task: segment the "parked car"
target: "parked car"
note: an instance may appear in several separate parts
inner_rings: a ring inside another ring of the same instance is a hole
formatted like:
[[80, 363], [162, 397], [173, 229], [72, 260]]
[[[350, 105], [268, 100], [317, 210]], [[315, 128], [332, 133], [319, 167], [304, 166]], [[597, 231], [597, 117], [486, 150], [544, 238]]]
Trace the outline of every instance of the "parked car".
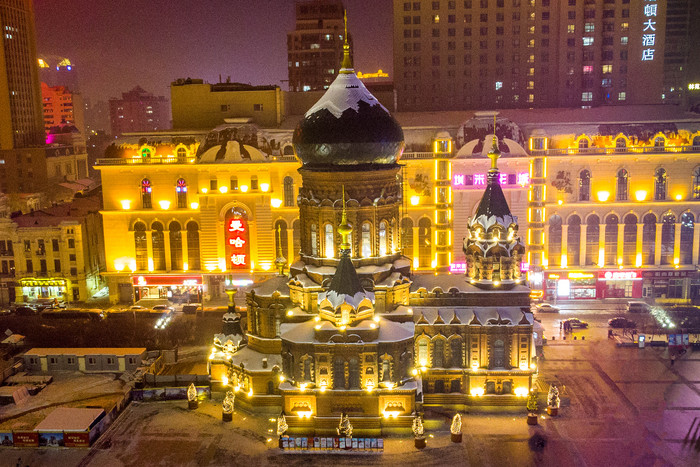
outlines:
[[632, 313], [647, 313], [651, 311], [651, 306], [644, 302], [638, 301], [630, 301], [627, 305], [627, 312]]
[[608, 325], [613, 328], [632, 328], [636, 327], [636, 323], [625, 317], [620, 316], [612, 318], [608, 321]]
[[560, 309], [548, 303], [543, 303], [539, 305], [538, 305], [536, 309], [538, 312], [545, 313], [559, 313]]
[[578, 318], [571, 318], [564, 321], [566, 323], [568, 323], [571, 328], [587, 328], [590, 326], [587, 322], [579, 320]]

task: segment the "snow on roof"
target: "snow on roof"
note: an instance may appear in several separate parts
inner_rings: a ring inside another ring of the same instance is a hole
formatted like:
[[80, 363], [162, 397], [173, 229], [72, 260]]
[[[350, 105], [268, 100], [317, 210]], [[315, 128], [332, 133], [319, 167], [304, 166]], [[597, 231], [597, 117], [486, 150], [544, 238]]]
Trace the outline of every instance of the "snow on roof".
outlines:
[[[232, 363], [239, 366], [243, 363], [245, 370], [253, 372], [259, 371], [264, 372], [270, 372], [274, 366], [278, 366], [281, 370], [282, 366], [282, 356], [278, 353], [269, 354], [256, 351], [247, 346], [241, 348], [232, 355]], [[267, 368], [263, 368], [263, 358], [267, 358]]]
[[502, 325], [511, 326], [517, 326], [525, 319], [528, 324], [532, 324], [533, 320], [532, 315], [524, 313], [520, 307], [440, 307], [413, 307], [414, 322], [417, 324], [425, 324], [426, 320], [428, 325], [441, 324], [449, 325], [450, 324], [478, 324], [484, 326]]
[[70, 431], [75, 432], [88, 431], [96, 421], [104, 415], [104, 410], [100, 408], [79, 408], [59, 407], [54, 410], [35, 427], [33, 431], [42, 432], [53, 432]]
[[340, 73], [336, 78], [322, 97], [305, 113], [306, 118], [322, 109], [326, 109], [337, 118], [340, 118], [344, 111], [351, 109], [359, 111], [359, 102], [363, 101], [372, 106], [379, 105], [388, 115], [389, 112], [369, 91], [355, 73]]

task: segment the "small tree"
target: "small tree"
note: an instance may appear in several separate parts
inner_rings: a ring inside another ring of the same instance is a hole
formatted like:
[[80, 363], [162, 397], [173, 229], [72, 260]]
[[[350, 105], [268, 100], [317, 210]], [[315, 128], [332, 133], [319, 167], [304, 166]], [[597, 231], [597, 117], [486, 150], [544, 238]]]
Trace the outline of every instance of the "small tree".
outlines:
[[530, 414], [535, 415], [538, 413], [538, 408], [537, 393], [535, 390], [531, 390], [528, 397], [527, 404], [527, 409]]

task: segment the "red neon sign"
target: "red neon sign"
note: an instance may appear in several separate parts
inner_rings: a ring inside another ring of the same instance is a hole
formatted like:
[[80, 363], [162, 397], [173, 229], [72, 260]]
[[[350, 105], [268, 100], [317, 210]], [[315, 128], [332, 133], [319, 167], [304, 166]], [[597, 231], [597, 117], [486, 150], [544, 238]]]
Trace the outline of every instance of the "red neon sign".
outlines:
[[227, 255], [229, 267], [233, 269], [243, 269], [249, 267], [249, 254], [247, 221], [242, 217], [237, 215], [228, 219], [226, 225], [226, 235]]

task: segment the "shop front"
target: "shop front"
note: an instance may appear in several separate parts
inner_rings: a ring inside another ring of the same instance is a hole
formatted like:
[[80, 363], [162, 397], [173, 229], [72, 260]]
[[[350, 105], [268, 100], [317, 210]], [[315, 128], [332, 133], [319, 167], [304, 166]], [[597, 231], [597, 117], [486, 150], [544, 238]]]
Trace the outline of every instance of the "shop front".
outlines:
[[41, 299], [55, 299], [69, 301], [68, 291], [70, 287], [69, 280], [61, 278], [24, 278], [17, 281], [17, 297], [22, 297], [23, 302], [29, 302]]
[[638, 270], [627, 270], [619, 269], [617, 270], [602, 270], [597, 272], [598, 279], [597, 282], [597, 297], [603, 299], [608, 298], [642, 298], [643, 286], [643, 281], [642, 272]]
[[135, 275], [131, 277], [133, 287], [135, 300], [148, 299], [168, 299], [175, 303], [201, 303], [203, 284], [201, 275]]

